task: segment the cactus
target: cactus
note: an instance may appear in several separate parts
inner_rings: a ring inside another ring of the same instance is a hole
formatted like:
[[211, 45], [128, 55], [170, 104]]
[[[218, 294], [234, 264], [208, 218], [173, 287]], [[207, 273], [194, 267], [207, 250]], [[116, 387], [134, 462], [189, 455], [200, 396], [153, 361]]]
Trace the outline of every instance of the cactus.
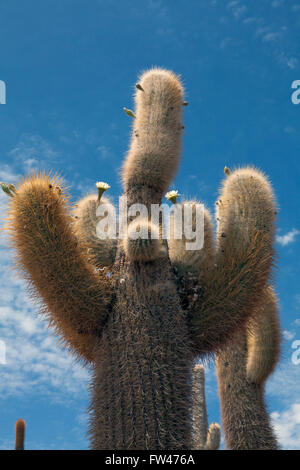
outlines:
[[100, 239], [97, 235], [96, 230], [97, 222], [98, 224], [102, 217], [97, 217], [96, 211], [99, 204], [111, 205], [109, 199], [102, 197], [100, 202], [99, 197], [92, 194], [80, 200], [76, 205], [73, 210], [74, 219], [73, 224], [73, 231], [82, 247], [86, 252], [88, 258], [93, 265], [98, 268], [108, 267], [112, 265], [116, 256], [117, 244], [117, 240], [108, 238], [104, 240]]
[[128, 233], [123, 245], [126, 257], [134, 261], [147, 262], [159, 258], [159, 252], [163, 250], [163, 245], [160, 236], [159, 228], [147, 220], [141, 220], [143, 221], [131, 222], [128, 227]]
[[24, 420], [20, 419], [19, 418], [16, 422], [15, 427], [15, 450], [24, 450], [24, 446], [25, 434], [26, 424]]
[[[94, 225], [96, 215], [88, 216], [86, 225], [84, 212], [102, 202], [96, 198], [78, 202], [77, 220], [70, 215], [71, 206], [62, 181], [47, 174], [34, 174], [19, 183], [10, 202], [8, 229], [16, 252], [16, 264], [28, 280], [33, 298], [42, 299], [42, 310], [62, 340], [74, 353], [93, 368], [89, 430], [92, 449], [189, 449], [192, 445], [192, 394], [191, 377], [193, 360], [200, 354], [207, 355], [219, 350], [250, 317], [262, 298], [272, 265], [274, 225], [274, 206], [271, 188], [261, 173], [253, 169], [241, 169], [229, 175], [225, 184], [224, 207], [220, 213], [218, 241], [215, 257], [211, 234], [205, 242], [204, 248], [191, 256], [185, 251], [193, 270], [185, 270], [183, 244], [170, 242], [169, 257], [167, 244], [163, 242], [164, 250], [157, 249], [157, 239], [133, 249], [122, 238], [112, 250], [112, 240], [98, 242], [86, 234]], [[176, 173], [179, 162], [182, 130], [183, 89], [178, 77], [170, 71], [153, 69], [141, 75], [136, 91], [132, 138], [129, 151], [124, 163], [122, 175], [128, 207], [136, 203], [144, 204], [149, 210], [154, 203], [160, 204]], [[206, 213], [207, 233], [210, 229], [210, 216]], [[86, 253], [89, 242], [92, 256]], [[182, 270], [179, 276], [177, 260]]]
[[217, 355], [216, 366], [219, 385], [219, 392], [226, 444], [228, 448], [236, 450], [243, 449], [270, 450], [279, 448], [266, 408], [264, 400], [264, 383], [273, 370], [278, 360], [279, 355], [280, 339], [279, 324], [277, 316], [277, 301], [272, 287], [266, 287], [265, 296], [254, 315], [249, 320], [246, 328]]
[[193, 407], [193, 448], [196, 450], [217, 450], [220, 445], [220, 426], [216, 423], [212, 423], [208, 428], [208, 420], [205, 396], [205, 377], [204, 368], [201, 364], [196, 364], [193, 369], [192, 401]]

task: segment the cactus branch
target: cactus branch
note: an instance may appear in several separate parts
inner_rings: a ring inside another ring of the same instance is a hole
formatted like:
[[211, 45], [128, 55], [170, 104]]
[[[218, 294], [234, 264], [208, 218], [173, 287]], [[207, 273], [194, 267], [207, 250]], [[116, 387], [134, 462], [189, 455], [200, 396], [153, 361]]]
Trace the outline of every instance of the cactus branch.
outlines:
[[109, 280], [101, 273], [96, 274], [93, 268], [88, 264], [71, 228], [72, 219], [68, 212], [67, 199], [62, 189], [56, 190], [58, 181], [47, 176], [38, 176], [34, 175], [21, 183], [15, 196], [11, 201], [9, 230], [12, 244], [17, 250], [17, 262], [19, 267], [24, 273], [32, 288], [33, 297], [38, 296], [43, 298], [43, 311], [49, 319], [51, 325], [55, 326], [58, 333], [63, 337], [66, 344], [81, 358], [88, 361], [93, 360], [93, 351], [94, 343], [106, 319], [111, 298]]
[[[169, 249], [169, 256], [172, 264], [177, 270], [181, 276], [186, 276], [190, 272], [196, 275], [200, 284], [204, 282], [204, 278], [207, 278], [208, 274], [212, 270], [214, 261], [214, 253], [212, 223], [211, 213], [206, 209], [204, 209], [204, 229], [203, 247], [198, 250], [186, 250], [186, 246], [187, 238], [183, 235], [181, 239], [176, 239], [174, 235], [175, 228], [173, 224], [174, 218], [174, 213], [171, 214], [171, 236], [168, 243]], [[183, 201], [181, 205], [177, 204], [183, 208], [185, 204], [192, 205], [192, 228], [194, 232], [196, 228], [196, 213], [195, 209], [196, 205], [201, 203], [195, 200], [191, 200], [189, 201]], [[185, 221], [182, 218], [182, 223]]]
[[[94, 195], [90, 195], [81, 199], [75, 206], [73, 213], [75, 217], [73, 225], [74, 234], [76, 235], [80, 244], [81, 244], [87, 255], [87, 259], [97, 268], [109, 267], [114, 263], [117, 249], [117, 239], [108, 238], [104, 239], [100, 239], [97, 235], [96, 230], [97, 225], [101, 219], [96, 213], [99, 202], [99, 196]], [[108, 207], [111, 206], [109, 199], [102, 196], [101, 199], [100, 204], [104, 204]]]
[[275, 211], [273, 193], [269, 183], [263, 174], [251, 168], [245, 168], [236, 171], [229, 175], [224, 182], [217, 206], [218, 232], [217, 237], [216, 266], [207, 282], [202, 296], [195, 304], [191, 314], [191, 330], [193, 338], [199, 349], [199, 353], [206, 353], [219, 348], [232, 336], [236, 329], [243, 326], [263, 297], [266, 284], [270, 275], [273, 260], [274, 222], [274, 215]]
[[196, 364], [193, 369], [192, 401], [193, 407], [193, 449], [198, 450], [218, 450], [220, 443], [220, 426], [216, 423], [212, 423], [208, 428], [208, 420], [205, 395], [205, 377], [204, 368], [202, 365]]
[[135, 98], [136, 107], [134, 127], [139, 137], [132, 139], [129, 151], [123, 167], [123, 174], [124, 188], [130, 203], [138, 201], [142, 203], [159, 202], [175, 175], [179, 162], [181, 142], [181, 121], [183, 89], [177, 77], [171, 72], [161, 69], [153, 69], [141, 75], [139, 83], [144, 90], [142, 94], [138, 89]]
[[277, 309], [277, 300], [274, 291], [271, 287], [267, 287], [265, 291], [264, 301], [256, 310], [254, 315], [250, 318], [247, 324], [247, 346], [248, 352], [246, 369], [247, 379], [251, 382], [258, 384], [262, 384], [273, 371], [279, 359], [280, 349], [280, 340], [281, 336]]
[[26, 425], [25, 421], [21, 419], [19, 419], [16, 421], [15, 428], [15, 450], [24, 450], [25, 433]]
[[[261, 303], [248, 323], [254, 323], [238, 333], [218, 354], [216, 360], [216, 366], [219, 388], [222, 418], [227, 448], [234, 450], [246, 449], [251, 450], [273, 450], [279, 447], [266, 408], [264, 397], [264, 382], [272, 371], [278, 359], [279, 345], [279, 336], [277, 314], [277, 305], [276, 298], [271, 288], [267, 287]], [[249, 342], [249, 333], [251, 337]]]

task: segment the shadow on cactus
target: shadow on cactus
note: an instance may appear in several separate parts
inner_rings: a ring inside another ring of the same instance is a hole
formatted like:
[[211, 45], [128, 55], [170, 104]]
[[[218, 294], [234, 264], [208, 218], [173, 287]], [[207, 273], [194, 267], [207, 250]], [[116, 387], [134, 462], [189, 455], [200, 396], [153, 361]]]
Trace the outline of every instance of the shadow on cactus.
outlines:
[[[33, 298], [41, 300], [41, 310], [67, 347], [79, 358], [93, 366], [89, 428], [91, 449], [193, 449], [192, 396], [192, 368], [196, 357], [218, 353], [239, 331], [243, 331], [247, 322], [262, 303], [272, 267], [275, 208], [271, 186], [263, 174], [254, 168], [237, 169], [232, 173], [227, 169], [217, 205], [217, 243], [214, 247], [210, 214], [205, 211], [204, 248], [192, 252], [186, 250], [184, 240], [173, 239], [163, 243], [163, 250], [157, 240], [132, 243], [128, 240], [101, 240], [95, 235], [96, 209], [103, 201], [102, 195], [108, 185], [98, 183], [98, 194], [88, 196], [72, 207], [62, 181], [50, 175], [34, 174], [24, 179], [14, 188], [5, 185], [4, 189], [10, 197], [9, 230], [17, 267], [27, 278]], [[134, 113], [126, 108], [125, 112], [134, 120], [130, 147], [123, 166], [122, 179], [128, 206], [139, 202], [150, 208], [152, 204], [160, 204], [176, 173], [181, 151], [182, 130], [183, 88], [178, 77], [170, 71], [152, 68], [141, 76], [136, 89]], [[170, 199], [177, 200], [178, 195], [173, 194]], [[208, 431], [205, 443], [213, 432]]]

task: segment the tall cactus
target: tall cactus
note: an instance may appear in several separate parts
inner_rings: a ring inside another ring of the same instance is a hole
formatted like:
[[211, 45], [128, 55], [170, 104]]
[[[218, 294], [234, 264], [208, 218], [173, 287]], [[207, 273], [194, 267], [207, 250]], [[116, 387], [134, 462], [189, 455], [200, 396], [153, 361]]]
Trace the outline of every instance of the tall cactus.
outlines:
[[[109, 239], [107, 245], [87, 236], [90, 226], [94, 231], [93, 212], [85, 218], [84, 211], [96, 206], [94, 202], [80, 201], [76, 217], [82, 218], [83, 223], [70, 215], [70, 204], [62, 182], [49, 175], [32, 175], [20, 182], [10, 200], [10, 227], [11, 241], [17, 253], [16, 263], [29, 282], [33, 297], [42, 299], [42, 310], [61, 338], [78, 357], [92, 364], [93, 370], [90, 427], [91, 449], [186, 449], [192, 446], [191, 399], [191, 368], [195, 356], [219, 350], [248, 319], [263, 296], [273, 258], [274, 206], [271, 188], [266, 184], [265, 190], [256, 191], [264, 176], [255, 170], [237, 170], [229, 178], [237, 183], [236, 189], [227, 195], [218, 235], [224, 243], [218, 245], [215, 259], [202, 253], [209, 247], [213, 237], [194, 255], [195, 269], [185, 268], [183, 259], [187, 251], [178, 256], [178, 250], [185, 250], [184, 244], [171, 242], [169, 251], [166, 243], [140, 243], [132, 245], [121, 239], [116, 248]], [[160, 204], [177, 170], [180, 154], [182, 127], [183, 88], [178, 78], [170, 71], [154, 69], [142, 74], [136, 90], [136, 110], [128, 114], [133, 117], [133, 130], [130, 148], [123, 167], [124, 192], [128, 206], [141, 202], [149, 209], [153, 203]], [[176, 265], [178, 258], [182, 260], [180, 275]], [[101, 203], [99, 193], [96, 205]]]
[[220, 445], [220, 427], [217, 423], [213, 423], [208, 427], [208, 420], [205, 395], [205, 378], [204, 367], [198, 363], [193, 369], [192, 401], [193, 405], [193, 448], [197, 450], [217, 450]]
[[248, 322], [247, 328], [242, 332], [221, 351], [217, 357], [216, 366], [219, 385], [219, 391], [226, 444], [228, 448], [236, 450], [241, 449], [259, 450], [264, 449], [278, 449], [278, 444], [266, 408], [264, 400], [264, 383], [273, 370], [278, 360], [279, 354], [280, 339], [279, 324], [277, 316], [277, 301], [272, 288], [268, 287], [265, 292], [265, 297], [257, 309], [256, 313]]
[[16, 421], [15, 428], [15, 450], [24, 450], [25, 433], [26, 425], [24, 420], [23, 419], [19, 419]]

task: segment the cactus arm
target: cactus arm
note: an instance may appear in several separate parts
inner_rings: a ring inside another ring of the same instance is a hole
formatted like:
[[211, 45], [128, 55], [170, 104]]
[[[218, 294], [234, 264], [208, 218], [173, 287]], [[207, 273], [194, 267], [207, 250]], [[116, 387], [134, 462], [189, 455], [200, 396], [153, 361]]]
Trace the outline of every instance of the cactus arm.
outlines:
[[110, 286], [108, 280], [103, 273], [95, 273], [94, 269], [87, 261], [71, 229], [72, 219], [68, 212], [67, 199], [62, 190], [57, 186], [58, 182], [48, 176], [38, 176], [34, 175], [21, 183], [15, 195], [11, 200], [9, 217], [10, 221], [9, 230], [12, 244], [17, 253], [17, 263], [32, 287], [33, 297], [43, 299], [43, 311], [47, 316], [51, 326], [55, 326], [58, 333], [64, 338], [64, 342], [81, 358], [87, 361], [93, 360], [93, 349], [94, 343], [106, 319], [110, 300]]
[[193, 369], [192, 399], [193, 413], [193, 448], [196, 450], [204, 449], [206, 444], [208, 428], [208, 419], [206, 406], [205, 393], [205, 383], [204, 368], [202, 365], [196, 364]]
[[139, 83], [140, 87], [136, 89], [135, 102], [135, 118], [133, 124], [133, 130], [130, 148], [123, 166], [123, 174], [124, 190], [128, 198], [129, 205], [136, 202], [145, 204], [154, 203], [160, 203], [162, 196], [167, 190], [176, 172], [180, 158], [182, 126], [181, 120], [183, 96], [183, 88], [175, 74], [166, 70], [154, 68], [141, 75]]
[[209, 428], [208, 431], [206, 446], [206, 450], [218, 450], [220, 446], [221, 438], [221, 432], [220, 427], [218, 423], [212, 423]]
[[226, 178], [221, 191], [217, 213], [218, 226], [217, 235], [216, 265], [207, 281], [203, 294], [196, 302], [191, 312], [190, 328], [193, 340], [199, 353], [207, 353], [217, 349], [234, 333], [237, 328], [243, 326], [263, 297], [266, 284], [270, 274], [273, 258], [274, 221], [275, 213], [274, 200], [271, 186], [263, 174], [253, 168], [243, 168], [236, 171]]
[[204, 367], [197, 363], [193, 368], [192, 400], [193, 414], [193, 449], [198, 450], [218, 450], [220, 443], [220, 426], [216, 423], [212, 423], [208, 428], [208, 420], [205, 395], [205, 378]]
[[248, 353], [246, 371], [248, 381], [260, 384], [264, 382], [273, 371], [278, 361], [280, 352], [280, 329], [277, 311], [277, 301], [276, 296], [272, 288], [268, 287], [265, 292], [265, 297], [264, 301], [257, 309], [256, 313], [249, 320], [247, 325], [248, 329], [247, 339]]
[[[96, 215], [98, 200], [96, 195], [88, 195], [77, 202], [73, 213], [75, 217], [73, 228], [74, 232], [83, 248], [86, 250], [87, 256], [93, 265], [98, 268], [102, 268], [111, 266], [115, 260], [117, 245], [117, 240], [109, 238], [103, 240], [98, 237], [96, 231], [97, 223], [102, 219]], [[108, 198], [102, 197], [100, 203], [101, 204], [111, 204]]]
[[[216, 367], [223, 425], [227, 447], [233, 450], [243, 450], [278, 449], [278, 444], [266, 408], [264, 397], [264, 383], [267, 377], [273, 370], [278, 358], [279, 341], [277, 339], [275, 349], [273, 340], [266, 336], [275, 334], [273, 327], [266, 328], [269, 318], [273, 322], [277, 314], [277, 303], [272, 289], [268, 286], [259, 309], [259, 321], [256, 325], [263, 325], [265, 329], [263, 336], [257, 327], [255, 330], [249, 327], [241, 331], [216, 355]], [[265, 341], [264, 354], [269, 356], [273, 355], [273, 359], [265, 362], [261, 357], [263, 349], [253, 348], [252, 342], [249, 350], [249, 330], [252, 336], [257, 335], [256, 342]], [[279, 336], [276, 325], [275, 335]], [[252, 363], [257, 358], [257, 365]], [[249, 369], [249, 353], [251, 358]], [[256, 311], [253, 318], [256, 318]], [[252, 316], [249, 321], [253, 321]]]
[[25, 421], [21, 419], [19, 419], [16, 421], [15, 428], [15, 450], [24, 450], [25, 433], [26, 425]]
[[[203, 247], [199, 250], [186, 250], [186, 244], [187, 240], [184, 234], [181, 239], [176, 239], [174, 235], [174, 227], [173, 223], [174, 219], [174, 212], [171, 213], [171, 235], [168, 244], [170, 261], [171, 261], [173, 267], [175, 267], [178, 272], [179, 276], [183, 275], [184, 276], [190, 271], [198, 275], [200, 280], [201, 277], [207, 277], [208, 272], [212, 270], [214, 262], [214, 242], [212, 219], [210, 212], [206, 209], [204, 209], [204, 226]], [[194, 232], [196, 229], [196, 219], [195, 204], [202, 204], [196, 200], [192, 200], [190, 201], [183, 201], [182, 204], [178, 205], [181, 209], [183, 215], [185, 203], [186, 204], [192, 205], [192, 228]], [[202, 230], [202, 227], [198, 227], [197, 230]], [[184, 223], [184, 218], [182, 218], [182, 223]]]
[[[163, 196], [175, 175], [179, 162], [181, 149], [183, 89], [178, 77], [173, 73], [163, 69], [155, 68], [143, 73], [136, 88], [133, 130], [129, 151], [124, 162], [122, 175], [124, 190], [127, 200], [128, 207], [135, 203], [144, 204], [151, 214], [151, 204], [160, 204]], [[151, 243], [131, 243], [125, 236], [124, 247], [129, 259], [143, 261], [166, 256], [166, 249], [156, 240], [151, 240]], [[156, 232], [158, 227], [154, 227]]]

